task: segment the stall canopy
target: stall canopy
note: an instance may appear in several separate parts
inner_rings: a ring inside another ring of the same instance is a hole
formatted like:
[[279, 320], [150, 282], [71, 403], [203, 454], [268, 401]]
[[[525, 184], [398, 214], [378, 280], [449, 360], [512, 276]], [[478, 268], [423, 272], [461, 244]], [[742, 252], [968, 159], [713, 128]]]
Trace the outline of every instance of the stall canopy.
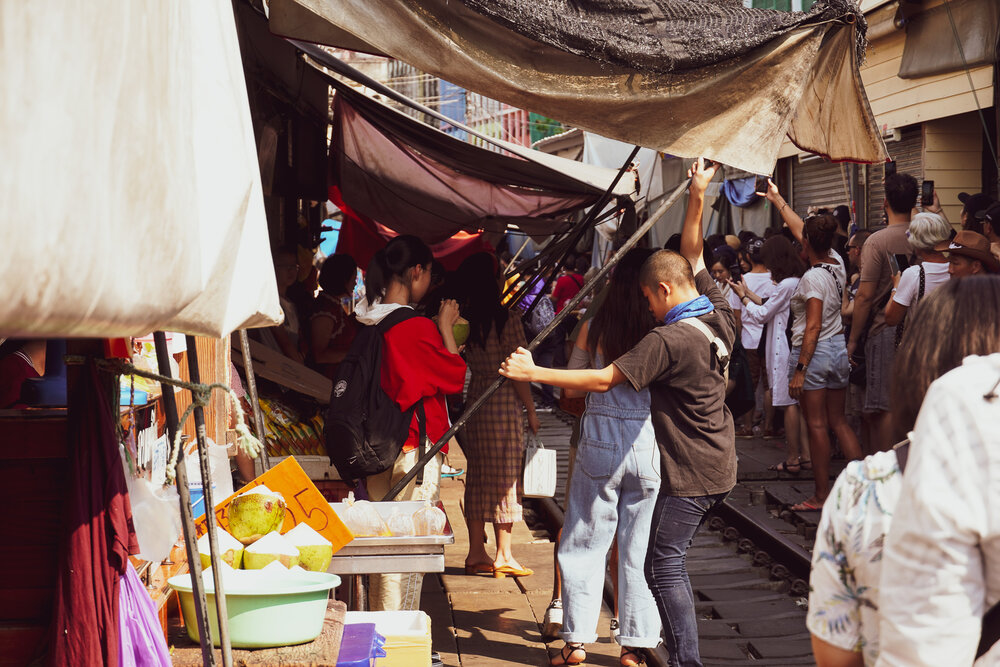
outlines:
[[[533, 236], [549, 235], [568, 225], [567, 218], [575, 211], [593, 204], [613, 183], [617, 171], [564, 159], [505, 142], [498, 142], [509, 154], [497, 152], [464, 142], [331, 79], [335, 87], [333, 134], [330, 150], [332, 182], [343, 202], [354, 211], [400, 234], [415, 234], [429, 243], [439, 243], [459, 232], [504, 231], [510, 224]], [[627, 175], [615, 185], [614, 194], [629, 197], [634, 189], [634, 179]]]
[[0, 151], [7, 165], [0, 175], [4, 260], [0, 266], [0, 336], [47, 337], [120, 337], [163, 329], [219, 337], [237, 328], [275, 324], [281, 317], [273, 272], [259, 270], [271, 262], [255, 144], [231, 1], [227, 0], [177, 0], [167, 3], [66, 3], [61, 0], [0, 3], [0, 78], [5, 89], [0, 101]]
[[704, 156], [756, 173], [771, 173], [786, 135], [801, 148], [835, 160], [882, 161], [888, 157], [857, 70], [864, 51], [865, 20], [851, 0], [819, 0], [808, 13], [743, 8], [729, 1], [651, 0], [474, 0], [270, 0], [270, 23], [274, 33], [314, 42], [391, 56], [467, 89], [611, 138], [683, 156]]

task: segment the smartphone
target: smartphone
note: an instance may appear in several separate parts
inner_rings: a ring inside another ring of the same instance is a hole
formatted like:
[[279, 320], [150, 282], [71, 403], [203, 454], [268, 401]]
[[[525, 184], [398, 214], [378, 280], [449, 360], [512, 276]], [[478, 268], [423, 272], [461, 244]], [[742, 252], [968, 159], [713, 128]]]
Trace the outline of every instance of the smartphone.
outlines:
[[890, 160], [885, 163], [884, 168], [884, 178], [897, 173], [896, 164], [895, 160]]
[[934, 184], [934, 180], [923, 180], [921, 188], [921, 205], [926, 207], [933, 204]]
[[742, 276], [742, 269], [738, 262], [737, 263], [729, 267], [730, 274], [731, 276], [731, 280], [736, 283], [740, 283]]
[[894, 254], [889, 256], [889, 263], [893, 275], [897, 274], [909, 267], [909, 259], [907, 255], [903, 254]]
[[769, 177], [767, 176], [757, 175], [755, 182], [755, 193], [767, 193], [769, 185]]

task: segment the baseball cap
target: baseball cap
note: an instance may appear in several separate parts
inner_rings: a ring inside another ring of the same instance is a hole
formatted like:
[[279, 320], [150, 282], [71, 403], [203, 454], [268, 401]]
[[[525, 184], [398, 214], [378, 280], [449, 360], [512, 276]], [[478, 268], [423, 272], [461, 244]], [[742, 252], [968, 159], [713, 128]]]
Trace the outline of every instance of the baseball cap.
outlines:
[[971, 194], [963, 192], [958, 195], [959, 201], [963, 203], [964, 209], [969, 215], [974, 215], [988, 208], [994, 201], [990, 196], [984, 193], [979, 193]]
[[981, 262], [986, 270], [992, 273], [1000, 273], [1000, 262], [993, 256], [988, 239], [981, 234], [968, 230], [958, 232], [951, 241], [943, 241], [935, 246], [936, 251], [942, 252], [946, 255], [953, 254], [968, 257]]
[[1000, 202], [994, 202], [986, 208], [977, 212], [975, 215], [976, 218], [981, 220], [985, 219], [992, 223], [996, 222], [1000, 222]]

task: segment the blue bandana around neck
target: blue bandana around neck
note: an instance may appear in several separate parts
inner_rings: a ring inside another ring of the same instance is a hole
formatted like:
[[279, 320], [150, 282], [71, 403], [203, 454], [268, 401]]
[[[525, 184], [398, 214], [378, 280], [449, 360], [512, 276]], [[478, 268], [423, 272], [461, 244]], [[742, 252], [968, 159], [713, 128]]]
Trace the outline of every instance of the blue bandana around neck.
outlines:
[[702, 295], [694, 299], [674, 306], [664, 317], [663, 324], [668, 325], [686, 318], [700, 316], [714, 311], [714, 306], [707, 296]]

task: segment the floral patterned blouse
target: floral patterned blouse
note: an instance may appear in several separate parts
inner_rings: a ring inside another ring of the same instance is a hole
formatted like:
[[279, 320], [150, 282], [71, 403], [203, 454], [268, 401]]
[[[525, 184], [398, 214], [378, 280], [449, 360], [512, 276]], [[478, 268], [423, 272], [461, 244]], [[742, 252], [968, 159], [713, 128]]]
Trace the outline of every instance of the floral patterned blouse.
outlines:
[[813, 552], [807, 625], [813, 635], [832, 645], [846, 650], [863, 652], [865, 665], [874, 665], [878, 657], [878, 598], [884, 540], [889, 528], [902, 484], [902, 477], [894, 451], [876, 453], [860, 461], [852, 461], [838, 477], [824, 506]]

